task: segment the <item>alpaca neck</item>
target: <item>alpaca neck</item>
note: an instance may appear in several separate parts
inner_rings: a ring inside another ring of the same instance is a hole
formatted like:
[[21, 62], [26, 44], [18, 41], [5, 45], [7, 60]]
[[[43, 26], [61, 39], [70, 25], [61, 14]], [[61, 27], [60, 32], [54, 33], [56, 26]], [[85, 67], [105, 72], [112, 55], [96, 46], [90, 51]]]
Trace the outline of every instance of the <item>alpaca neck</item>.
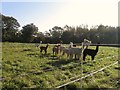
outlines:
[[48, 45], [46, 45], [46, 48], [48, 48]]
[[99, 46], [97, 44], [96, 48], [96, 52], [98, 52]]

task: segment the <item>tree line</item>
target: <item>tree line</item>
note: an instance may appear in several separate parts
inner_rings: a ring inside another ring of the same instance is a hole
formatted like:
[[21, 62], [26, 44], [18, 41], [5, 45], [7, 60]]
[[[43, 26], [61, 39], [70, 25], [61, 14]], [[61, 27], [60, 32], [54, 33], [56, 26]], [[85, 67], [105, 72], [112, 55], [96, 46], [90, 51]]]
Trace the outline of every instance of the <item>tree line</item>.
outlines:
[[2, 32], [2, 42], [16, 42], [29, 43], [33, 42], [34, 43], [39, 43], [41, 40], [44, 43], [57, 43], [61, 42], [66, 43], [66, 44], [71, 42], [75, 43], [79, 43], [83, 42], [84, 39], [87, 39], [92, 41], [92, 43], [96, 43], [99, 42], [105, 44], [120, 44], [120, 36], [119, 38], [120, 32], [120, 27], [116, 27], [100, 25], [94, 26], [89, 29], [87, 25], [71, 26], [66, 25], [63, 27], [55, 26], [47, 31], [43, 32], [40, 32], [40, 30], [38, 30], [38, 27], [32, 23], [28, 24], [24, 26], [23, 26], [21, 30], [19, 29], [20, 25], [18, 21], [13, 17], [7, 16], [0, 14], [0, 17], [2, 17], [2, 20], [0, 21], [0, 25]]

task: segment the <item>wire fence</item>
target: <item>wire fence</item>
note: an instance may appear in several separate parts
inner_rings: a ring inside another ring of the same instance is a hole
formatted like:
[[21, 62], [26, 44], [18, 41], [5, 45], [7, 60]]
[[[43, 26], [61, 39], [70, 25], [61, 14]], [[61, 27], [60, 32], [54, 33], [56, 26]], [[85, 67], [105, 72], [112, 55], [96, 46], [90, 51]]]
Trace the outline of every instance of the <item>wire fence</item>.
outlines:
[[[47, 69], [43, 71], [45, 72], [41, 71], [35, 72], [37, 71], [27, 73], [23, 73], [19, 75], [15, 75], [15, 76], [3, 78], [1, 76], [0, 81], [3, 81], [9, 78], [15, 78], [28, 75], [35, 74], [39, 74], [37, 73], [42, 74], [50, 71], [59, 70], [57, 69], [65, 70], [67, 68], [65, 67], [59, 67], [57, 68], [58, 67], [51, 69]], [[79, 62], [75, 63], [72, 67], [74, 68], [81, 65], [81, 70], [80, 68], [81, 72], [81, 76], [83, 73], [82, 67], [83, 63], [81, 59], [81, 62]], [[115, 55], [113, 56], [109, 56], [105, 58], [101, 58], [97, 60], [99, 60], [106, 59], [114, 57], [117, 57], [119, 55]], [[71, 80], [80, 76], [79, 74], [78, 76], [72, 77], [69, 79]]]
[[110, 65], [104, 67], [98, 70], [87, 75], [80, 78], [74, 80], [61, 85], [56, 87], [56, 88], [60, 88], [72, 83], [79, 81], [93, 75], [101, 71], [102, 71], [107, 68], [113, 65], [118, 64], [118, 61]]

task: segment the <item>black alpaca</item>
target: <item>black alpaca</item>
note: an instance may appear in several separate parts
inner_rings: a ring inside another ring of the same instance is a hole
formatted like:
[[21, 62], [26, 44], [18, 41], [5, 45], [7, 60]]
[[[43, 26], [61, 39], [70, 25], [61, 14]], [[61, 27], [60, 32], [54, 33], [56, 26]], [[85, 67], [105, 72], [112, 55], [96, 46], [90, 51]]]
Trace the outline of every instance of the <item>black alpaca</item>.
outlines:
[[98, 51], [99, 47], [99, 45], [97, 45], [96, 48], [96, 50], [90, 49], [85, 49], [83, 52], [83, 58], [84, 62], [87, 55], [91, 56], [91, 57], [93, 61]]
[[40, 49], [41, 54], [44, 49], [45, 54], [47, 54], [47, 49], [49, 45], [48, 44], [45, 46], [41, 46]]

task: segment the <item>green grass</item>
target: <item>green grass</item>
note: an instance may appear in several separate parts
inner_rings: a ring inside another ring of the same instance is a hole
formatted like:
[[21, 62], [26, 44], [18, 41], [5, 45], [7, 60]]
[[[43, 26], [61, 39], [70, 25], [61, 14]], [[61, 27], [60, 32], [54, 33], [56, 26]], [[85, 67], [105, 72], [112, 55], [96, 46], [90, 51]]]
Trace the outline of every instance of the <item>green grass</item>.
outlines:
[[69, 85], [68, 85], [65, 87], [63, 88], [66, 89], [66, 88], [69, 89], [71, 87], [75, 89], [76, 88], [80, 88], [81, 86], [81, 82], [82, 84], [82, 86], [83, 90], [86, 90], [92, 88], [90, 89], [95, 88], [115, 88], [113, 89], [118, 88], [120, 88], [119, 82], [120, 83], [118, 80], [120, 80], [118, 73], [118, 69], [119, 71], [120, 69], [118, 66], [114, 65], [110, 67], [103, 70], [104, 71], [99, 72], [92, 76], [86, 78], [81, 81], [73, 83]]
[[[96, 57], [94, 62], [91, 61], [91, 57], [87, 56], [85, 63], [83, 63], [82, 68], [80, 62], [83, 60], [77, 61], [79, 60], [67, 60], [67, 58], [66, 56], [62, 56], [61, 59], [58, 58], [52, 55], [52, 49], [53, 45], [50, 45], [48, 49], [48, 54], [46, 55], [41, 55], [39, 51], [39, 48], [35, 47], [35, 45], [30, 43], [9, 43], [5, 42], [7, 43], [2, 43], [2, 76], [3, 80], [2, 84], [3, 88], [21, 88], [25, 87], [46, 88], [53, 88], [64, 83], [68, 82], [73, 79], [81, 77], [88, 74], [89, 73], [97, 70], [103, 67], [111, 64], [117, 61], [118, 59], [118, 48], [112, 47], [104, 47], [100, 46], [99, 51]], [[114, 83], [110, 83], [106, 84], [104, 80], [102, 82], [101, 77], [103, 80], [103, 78], [109, 82], [111, 79], [109, 78], [114, 78], [113, 76], [117, 75], [117, 72], [116, 72], [118, 69], [111, 68], [111, 70], [104, 70], [105, 74], [99, 75], [99, 73], [95, 75], [93, 79], [93, 77], [87, 78], [89, 83], [90, 79], [91, 80], [95, 79], [95, 82], [97, 82], [97, 85], [93, 87], [97, 87], [98, 84], [100, 87], [104, 87], [109, 88], [109, 86], [114, 87], [112, 88], [116, 87]], [[90, 86], [86, 81], [83, 81], [83, 87], [86, 88], [92, 87], [92, 83]], [[72, 83], [76, 85], [74, 85], [68, 86], [71, 87], [78, 87], [80, 83], [76, 82], [76, 83]], [[83, 71], [83, 76], [81, 73], [81, 67]], [[112, 77], [106, 77], [105, 75], [111, 75], [110, 76]], [[94, 48], [96, 47], [92, 46], [88, 48]], [[111, 57], [114, 55], [116, 57]], [[117, 66], [114, 67], [118, 68]], [[108, 57], [110, 58], [105, 58]]]

